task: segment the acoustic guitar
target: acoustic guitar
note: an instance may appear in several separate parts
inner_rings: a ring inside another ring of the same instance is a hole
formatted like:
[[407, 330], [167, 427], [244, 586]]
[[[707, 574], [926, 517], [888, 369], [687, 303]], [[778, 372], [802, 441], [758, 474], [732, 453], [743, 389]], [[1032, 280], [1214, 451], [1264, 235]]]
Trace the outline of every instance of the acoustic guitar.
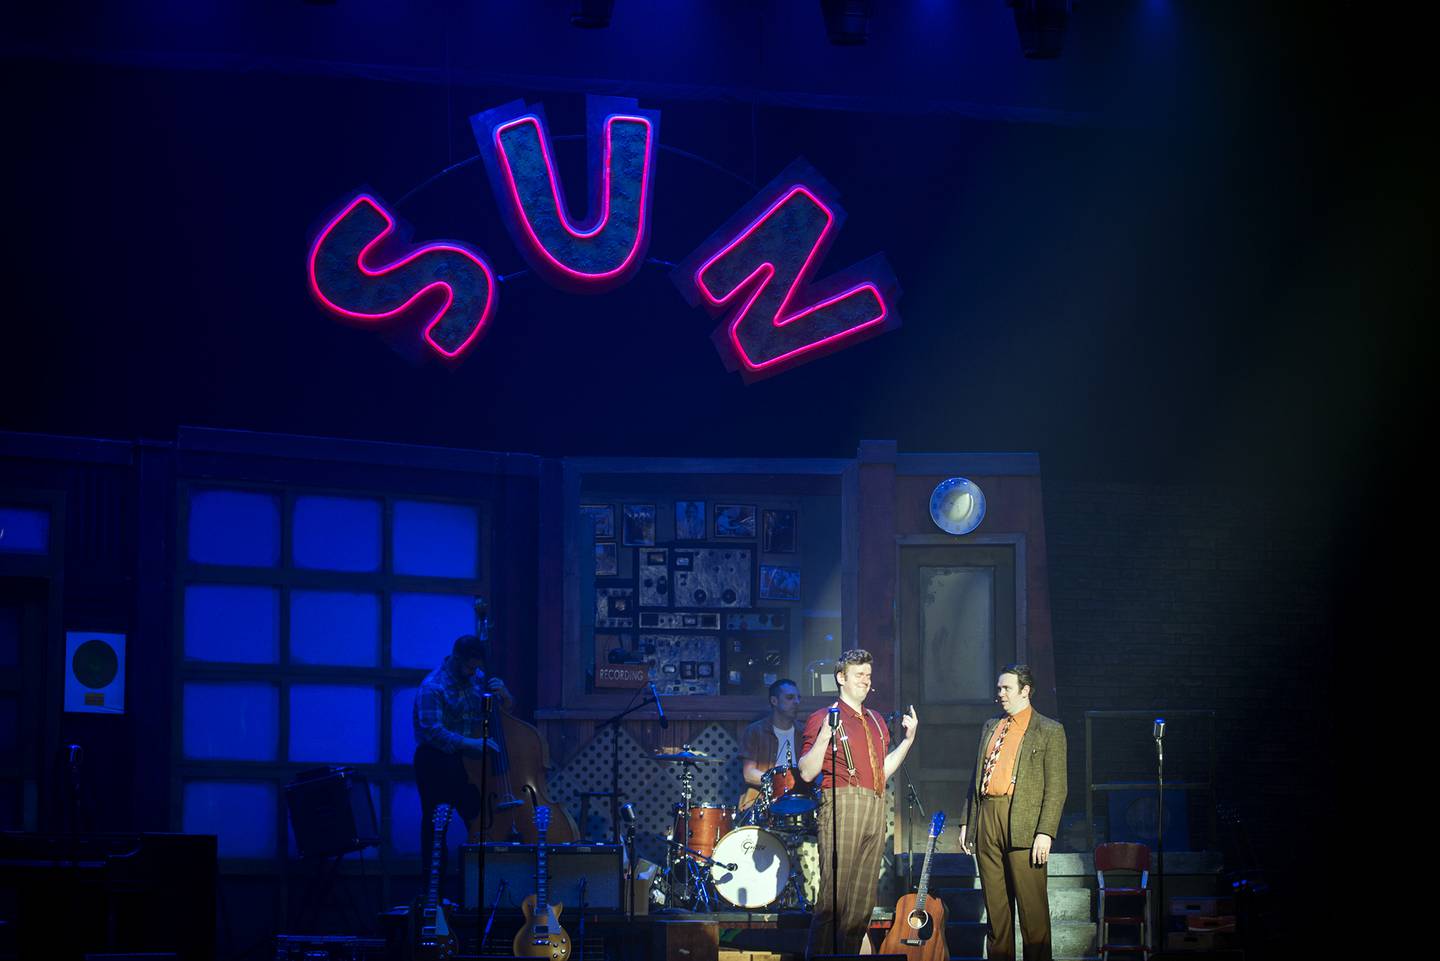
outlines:
[[535, 820], [537, 832], [536, 857], [536, 893], [527, 896], [522, 905], [525, 923], [512, 941], [513, 954], [518, 957], [546, 958], [556, 961], [567, 961], [571, 952], [570, 938], [558, 921], [563, 908], [563, 904], [551, 904], [548, 900], [548, 871], [546, 865], [546, 837], [552, 815], [548, 805], [535, 808]]
[[437, 805], [433, 815], [434, 839], [429, 859], [425, 894], [411, 910], [411, 957], [417, 961], [446, 961], [454, 956], [458, 950], [457, 939], [449, 928], [439, 896], [440, 874], [446, 831], [452, 811], [451, 805], [443, 803]]
[[943, 830], [945, 815], [941, 810], [933, 816], [922, 870], [916, 893], [903, 895], [896, 904], [894, 921], [884, 940], [879, 953], [903, 955], [912, 961], [948, 961], [949, 953], [945, 937], [946, 912], [944, 903], [939, 899], [927, 899], [931, 860], [939, 837]]

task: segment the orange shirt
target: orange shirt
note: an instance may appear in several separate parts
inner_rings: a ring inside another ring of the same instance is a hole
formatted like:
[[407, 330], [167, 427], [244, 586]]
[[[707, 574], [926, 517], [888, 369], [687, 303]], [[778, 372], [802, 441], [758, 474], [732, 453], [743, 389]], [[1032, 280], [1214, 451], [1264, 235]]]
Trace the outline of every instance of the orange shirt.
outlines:
[[[1009, 795], [1013, 789], [1013, 782], [1020, 745], [1033, 712], [1031, 708], [1027, 707], [1011, 717], [1008, 731], [993, 766], [988, 786], [984, 795], [994, 797]], [[997, 725], [986, 750], [986, 758], [995, 750], [995, 743], [1006, 723], [1003, 718]]]

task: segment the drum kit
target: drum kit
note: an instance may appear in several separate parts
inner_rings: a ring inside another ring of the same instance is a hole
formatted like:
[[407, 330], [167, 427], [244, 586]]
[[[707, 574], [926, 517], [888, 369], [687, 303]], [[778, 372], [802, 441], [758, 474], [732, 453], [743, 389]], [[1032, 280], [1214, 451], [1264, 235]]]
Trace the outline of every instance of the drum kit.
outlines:
[[680, 764], [681, 793], [669, 838], [665, 838], [669, 855], [656, 894], [667, 908], [705, 912], [720, 910], [727, 904], [744, 910], [809, 910], [800, 869], [799, 846], [816, 835], [816, 811], [820, 803], [813, 787], [799, 777], [798, 767], [776, 767], [764, 774], [758, 800], [743, 811], [713, 803], [697, 803], [694, 788], [695, 773], [701, 764], [721, 763], [721, 759], [692, 751], [687, 744], [678, 752], [652, 754], [653, 761]]

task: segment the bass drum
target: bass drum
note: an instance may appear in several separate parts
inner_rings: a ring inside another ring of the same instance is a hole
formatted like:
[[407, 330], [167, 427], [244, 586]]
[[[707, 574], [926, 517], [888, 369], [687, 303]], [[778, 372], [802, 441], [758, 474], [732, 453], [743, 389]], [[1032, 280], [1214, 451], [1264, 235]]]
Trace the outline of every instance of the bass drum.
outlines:
[[[787, 885], [791, 872], [790, 860], [783, 841], [778, 836], [757, 826], [737, 828], [724, 836], [716, 846], [713, 857], [719, 863], [711, 867], [711, 879], [718, 894], [733, 906], [748, 909], [758, 909], [773, 904]], [[735, 864], [734, 871], [722, 865]]]

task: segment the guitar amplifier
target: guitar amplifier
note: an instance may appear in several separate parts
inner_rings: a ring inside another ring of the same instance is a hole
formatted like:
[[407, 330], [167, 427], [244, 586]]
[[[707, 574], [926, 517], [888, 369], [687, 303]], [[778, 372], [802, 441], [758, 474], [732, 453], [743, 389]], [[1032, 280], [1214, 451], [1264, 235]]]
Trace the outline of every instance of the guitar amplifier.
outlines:
[[[623, 849], [617, 844], [546, 844], [546, 853], [549, 881], [548, 895], [551, 902], [564, 904], [566, 911], [579, 910], [581, 881], [585, 880], [585, 904], [588, 911], [617, 911], [623, 909], [620, 876]], [[501, 882], [505, 885], [500, 907], [518, 909], [526, 896], [535, 892], [536, 844], [488, 842], [483, 845], [485, 856], [485, 878], [483, 894], [480, 889], [479, 867], [481, 844], [461, 845], [463, 889], [463, 906], [467, 911], [488, 910], [495, 905]]]
[[334, 857], [380, 844], [380, 838], [372, 798], [365, 775], [347, 767], [329, 767], [303, 771], [285, 786], [285, 795], [291, 823], [297, 846], [303, 857]]

